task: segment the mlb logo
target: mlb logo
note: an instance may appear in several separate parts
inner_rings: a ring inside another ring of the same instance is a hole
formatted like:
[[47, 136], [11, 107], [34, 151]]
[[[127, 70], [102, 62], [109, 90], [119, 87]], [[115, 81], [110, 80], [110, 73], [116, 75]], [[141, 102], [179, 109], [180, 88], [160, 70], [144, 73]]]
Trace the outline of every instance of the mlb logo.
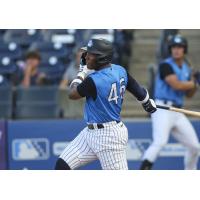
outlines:
[[14, 160], [47, 160], [49, 157], [49, 142], [47, 139], [43, 138], [38, 138], [36, 139], [17, 139], [13, 140], [12, 145], [12, 156]]
[[151, 143], [151, 140], [149, 139], [131, 139], [128, 141], [127, 150], [126, 148], [127, 158], [128, 160], [137, 161], [141, 160], [142, 156], [143, 155], [145, 151]]

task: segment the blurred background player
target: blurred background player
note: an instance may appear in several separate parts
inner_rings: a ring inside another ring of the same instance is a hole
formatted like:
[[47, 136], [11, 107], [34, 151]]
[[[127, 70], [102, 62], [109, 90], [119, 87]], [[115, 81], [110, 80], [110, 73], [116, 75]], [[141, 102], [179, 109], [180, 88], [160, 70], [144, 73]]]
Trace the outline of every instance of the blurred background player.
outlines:
[[[156, 107], [154, 101], [149, 98], [148, 92], [135, 81], [127, 72], [124, 68], [119, 65], [112, 64], [113, 48], [112, 43], [104, 39], [90, 39], [86, 48], [87, 54], [82, 54], [82, 62], [85, 66], [81, 67], [76, 79], [72, 81], [70, 89], [69, 97], [74, 100], [86, 97], [86, 100], [84, 114], [85, 121], [87, 122], [87, 127], [83, 129], [80, 133], [64, 150], [57, 161], [55, 169], [62, 170], [76, 169], [95, 160], [99, 159], [101, 164], [102, 169], [113, 169], [124, 170], [128, 169], [126, 154], [126, 148], [128, 140], [128, 132], [126, 127], [121, 121], [120, 114], [124, 95], [126, 89], [133, 94], [142, 105], [147, 112], [152, 113], [156, 111]], [[87, 76], [88, 70], [95, 70], [95, 72]]]
[[[180, 108], [184, 105], [184, 97], [191, 97], [195, 94], [197, 86], [200, 82], [199, 73], [192, 74], [192, 70], [188, 63], [185, 59], [185, 54], [187, 53], [188, 47], [186, 39], [180, 35], [176, 35], [172, 37], [169, 43], [169, 51], [171, 56], [162, 62], [159, 66], [158, 72], [155, 85], [155, 100], [156, 104], [172, 106]], [[152, 114], [153, 142], [144, 154], [143, 161], [140, 169], [151, 169], [161, 150], [167, 143], [169, 139], [170, 133], [182, 144], [187, 148], [184, 162], [185, 166], [185, 169], [197, 169], [197, 165], [199, 148], [199, 142], [196, 134], [194, 129], [189, 121], [184, 114], [163, 110], [159, 109], [156, 113]]]

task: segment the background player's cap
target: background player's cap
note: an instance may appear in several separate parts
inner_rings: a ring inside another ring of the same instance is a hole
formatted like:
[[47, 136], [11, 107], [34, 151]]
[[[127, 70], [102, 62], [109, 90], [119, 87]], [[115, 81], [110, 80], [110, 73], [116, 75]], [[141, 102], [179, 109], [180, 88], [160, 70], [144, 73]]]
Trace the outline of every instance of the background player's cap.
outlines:
[[171, 48], [174, 46], [180, 46], [184, 47], [185, 53], [187, 53], [188, 47], [187, 41], [183, 36], [179, 35], [176, 35], [172, 37], [169, 41], [169, 50], [171, 53]]

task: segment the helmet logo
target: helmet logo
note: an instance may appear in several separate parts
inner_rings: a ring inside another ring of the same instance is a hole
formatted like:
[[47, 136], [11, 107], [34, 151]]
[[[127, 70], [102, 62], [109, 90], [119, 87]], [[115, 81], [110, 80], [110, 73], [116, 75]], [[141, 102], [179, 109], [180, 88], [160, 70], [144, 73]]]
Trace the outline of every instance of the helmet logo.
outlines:
[[89, 41], [87, 46], [90, 47], [94, 46], [93, 45], [93, 43], [91, 39], [90, 41]]
[[177, 37], [173, 39], [175, 40], [174, 41], [177, 43], [181, 43], [181, 38]]

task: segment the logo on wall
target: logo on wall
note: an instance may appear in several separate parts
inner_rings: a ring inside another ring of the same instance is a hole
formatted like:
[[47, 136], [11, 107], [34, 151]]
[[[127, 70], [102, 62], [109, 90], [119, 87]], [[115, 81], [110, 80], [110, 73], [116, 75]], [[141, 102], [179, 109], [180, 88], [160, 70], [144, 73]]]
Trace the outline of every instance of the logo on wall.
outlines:
[[31, 139], [17, 139], [13, 140], [12, 145], [12, 156], [14, 160], [46, 160], [50, 157], [49, 152], [49, 142], [47, 139], [43, 138], [36, 138], [38, 139], [33, 138]]
[[127, 159], [130, 160], [139, 160], [141, 159], [144, 152], [148, 147], [151, 143], [151, 140], [149, 139], [130, 139], [128, 142], [127, 151], [126, 149], [127, 155]]
[[59, 156], [63, 151], [69, 143], [70, 142], [55, 142], [53, 145], [53, 151], [52, 151], [54, 155], [55, 156]]
[[[141, 160], [142, 157], [146, 149], [148, 148], [152, 141], [151, 139], [131, 139], [128, 141], [127, 152], [127, 158], [128, 160], [137, 161]], [[186, 151], [186, 150], [181, 144], [177, 143], [168, 143], [168, 144], [164, 146], [159, 155], [161, 157], [175, 157], [184, 156]]]

